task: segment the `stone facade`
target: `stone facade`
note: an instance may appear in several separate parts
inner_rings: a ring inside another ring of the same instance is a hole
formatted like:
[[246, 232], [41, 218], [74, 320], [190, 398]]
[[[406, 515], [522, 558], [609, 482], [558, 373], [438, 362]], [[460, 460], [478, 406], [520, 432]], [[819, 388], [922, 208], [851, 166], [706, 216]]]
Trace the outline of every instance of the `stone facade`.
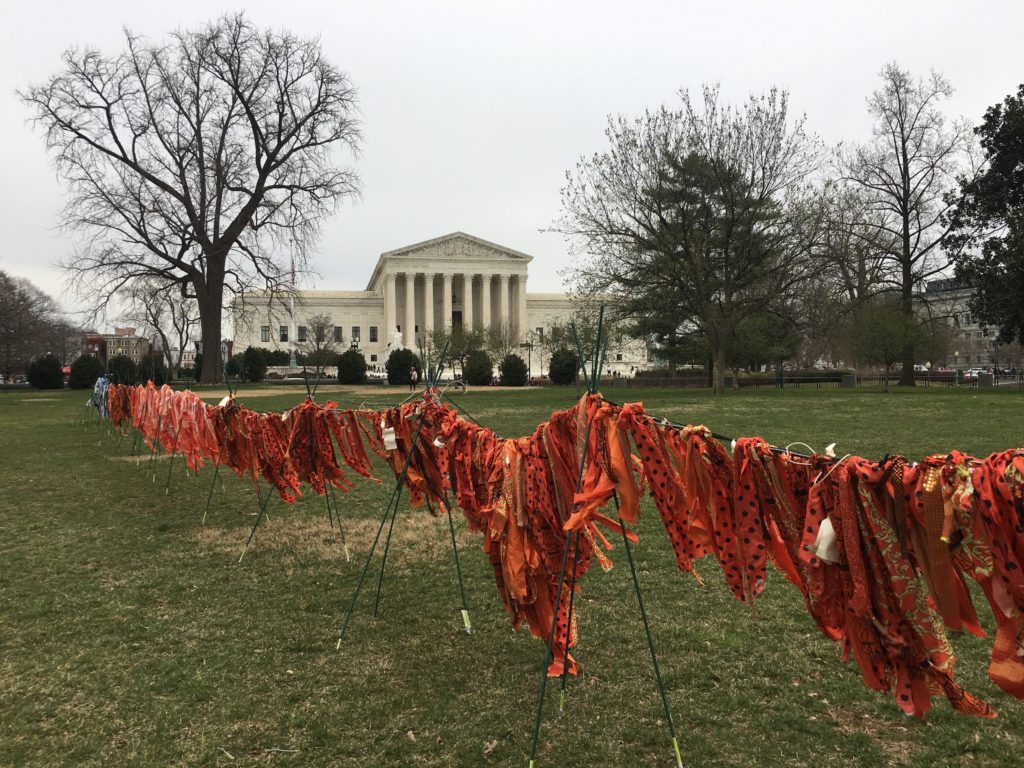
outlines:
[[[309, 317], [327, 314], [333, 325], [331, 330], [337, 351], [355, 347], [363, 352], [372, 371], [381, 369], [391, 349], [404, 346], [416, 349], [434, 329], [466, 324], [481, 330], [500, 328], [516, 335], [524, 345], [522, 355], [529, 358], [535, 374], [546, 368], [545, 334], [553, 325], [568, 323], [576, 307], [566, 294], [531, 294], [527, 292], [529, 255], [459, 232], [380, 254], [365, 291], [305, 290], [296, 295], [294, 314], [287, 301], [272, 303], [265, 294], [251, 293], [238, 297], [233, 304], [234, 348], [239, 351], [249, 346], [289, 350], [294, 343], [300, 351], [309, 343]], [[641, 342], [628, 342], [609, 352], [607, 371], [623, 374], [647, 366], [647, 350]]]

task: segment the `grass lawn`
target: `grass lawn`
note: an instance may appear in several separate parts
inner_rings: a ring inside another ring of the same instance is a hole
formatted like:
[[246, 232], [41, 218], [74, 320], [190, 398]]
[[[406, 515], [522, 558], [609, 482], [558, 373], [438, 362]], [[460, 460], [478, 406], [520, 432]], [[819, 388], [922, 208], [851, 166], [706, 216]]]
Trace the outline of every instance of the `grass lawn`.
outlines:
[[[139, 466], [105, 425], [76, 423], [86, 393], [0, 392], [0, 765], [463, 766], [527, 764], [544, 644], [509, 628], [478, 538], [456, 522], [474, 635], [463, 633], [447, 522], [402, 506], [396, 525], [379, 618], [372, 618], [373, 582], [365, 589], [341, 651], [334, 650], [338, 630], [391, 487], [356, 478], [356, 489], [339, 497], [353, 562], [345, 562], [320, 498], [308, 497], [289, 509], [276, 497], [242, 565], [237, 562], [257, 508], [254, 488], [232, 475], [217, 487], [205, 527], [201, 520], [214, 469], [189, 477], [177, 458], [166, 495], [167, 459]], [[642, 516], [636, 561], [686, 766], [1012, 766], [1024, 763], [1024, 705], [999, 691], [986, 677], [991, 639], [956, 639], [958, 680], [1000, 712], [997, 721], [962, 718], [940, 699], [925, 723], [904, 717], [891, 697], [865, 688], [854, 665], [842, 663], [838, 647], [818, 635], [797, 591], [774, 572], [754, 613], [732, 599], [711, 559], [698, 565], [706, 586], [678, 572], [656, 511], [648, 504]], [[913, 458], [955, 447], [977, 455], [1024, 444], [1024, 392], [978, 391], [802, 391], [734, 392], [717, 399], [703, 392], [627, 393], [643, 399], [648, 411], [731, 435], [759, 435], [782, 446], [796, 440], [872, 457], [899, 451]], [[623, 550], [616, 547], [612, 572], [590, 571], [578, 596], [582, 675], [570, 683], [565, 716], [557, 716], [558, 683], [549, 686], [538, 766], [671, 766], [673, 760]], [[502, 436], [527, 434], [553, 410], [572, 403], [573, 389], [523, 392], [470, 391], [459, 402]], [[243, 390], [241, 399], [253, 409], [282, 410], [303, 396]], [[347, 405], [384, 405], [407, 393], [323, 392]], [[975, 603], [991, 631], [990, 611], [978, 592]]]

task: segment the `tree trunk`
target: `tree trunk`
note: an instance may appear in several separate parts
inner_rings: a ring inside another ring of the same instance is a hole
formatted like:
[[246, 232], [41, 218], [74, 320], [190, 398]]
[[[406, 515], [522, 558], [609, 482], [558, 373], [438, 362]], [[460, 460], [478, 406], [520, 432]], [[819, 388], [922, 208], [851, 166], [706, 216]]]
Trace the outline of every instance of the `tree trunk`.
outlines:
[[222, 374], [221, 345], [221, 335], [223, 299], [224, 259], [208, 256], [207, 263], [207, 273], [205, 285], [196, 285], [196, 294], [200, 317], [201, 332], [202, 364], [199, 384], [220, 384]]
[[713, 394], [720, 395], [725, 393], [724, 378], [726, 369], [725, 348], [724, 344], [712, 344], [712, 351], [714, 360], [713, 383]]
[[[901, 306], [905, 327], [909, 329], [915, 323], [915, 318], [913, 304], [912, 277], [910, 273], [910, 266], [909, 261], [904, 263], [904, 283], [902, 289]], [[901, 357], [902, 366], [899, 383], [902, 386], [914, 387], [916, 383], [915, 378], [915, 346], [912, 340], [908, 340], [903, 347]], [[904, 331], [904, 336], [908, 335]]]

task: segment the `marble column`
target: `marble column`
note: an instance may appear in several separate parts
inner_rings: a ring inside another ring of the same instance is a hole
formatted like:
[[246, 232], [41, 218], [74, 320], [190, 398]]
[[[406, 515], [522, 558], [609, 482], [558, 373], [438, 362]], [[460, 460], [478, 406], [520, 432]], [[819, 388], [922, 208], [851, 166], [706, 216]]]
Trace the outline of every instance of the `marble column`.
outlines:
[[442, 316], [441, 327], [447, 329], [451, 327], [452, 323], [452, 282], [453, 276], [449, 273], [444, 273], [443, 277]]
[[384, 275], [384, 309], [385, 313], [383, 333], [378, 338], [381, 345], [385, 346], [391, 342], [397, 323], [396, 292], [395, 275], [392, 273]]
[[484, 273], [482, 277], [481, 325], [481, 329], [485, 330], [491, 325], [492, 319], [491, 286], [491, 275]]
[[405, 305], [405, 320], [402, 331], [403, 339], [403, 345], [408, 348], [415, 350], [416, 346], [415, 337], [415, 273], [405, 273], [405, 283], [406, 289], [405, 296], [406, 300]]
[[525, 340], [530, 329], [527, 308], [527, 296], [526, 291], [527, 275], [524, 273], [517, 276], [517, 315], [516, 320], [520, 341]]
[[424, 327], [423, 325], [424, 336], [430, 334], [434, 327], [434, 297], [433, 288], [435, 275], [432, 273], [426, 273], [424, 279]]
[[463, 327], [467, 330], [472, 330], [474, 326], [473, 317], [473, 290], [474, 274], [468, 273], [463, 275]]
[[509, 311], [510, 303], [509, 291], [510, 289], [509, 275], [502, 273], [499, 277], [499, 292], [500, 322], [503, 330], [509, 327], [510, 321]]

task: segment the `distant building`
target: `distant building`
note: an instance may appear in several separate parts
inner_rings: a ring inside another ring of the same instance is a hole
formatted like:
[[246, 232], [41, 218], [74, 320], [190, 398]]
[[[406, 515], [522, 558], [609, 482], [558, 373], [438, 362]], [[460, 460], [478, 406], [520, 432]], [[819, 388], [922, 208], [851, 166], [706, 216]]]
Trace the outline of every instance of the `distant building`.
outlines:
[[956, 365], [963, 369], [996, 367], [1003, 368], [1021, 368], [1022, 362], [1020, 344], [1003, 345], [997, 342], [997, 329], [983, 328], [971, 312], [969, 304], [977, 290], [969, 284], [954, 278], [944, 278], [926, 282], [922, 297], [927, 315], [945, 323], [949, 327], [951, 344], [950, 354], [944, 362], [948, 365]]
[[[364, 353], [371, 370], [381, 370], [391, 350], [403, 346], [416, 350], [434, 329], [463, 325], [478, 329], [499, 328], [514, 335], [523, 346], [519, 351], [536, 375], [546, 370], [547, 363], [544, 340], [553, 327], [564, 325], [572, 318], [576, 306], [565, 293], [527, 293], [528, 267], [533, 257], [515, 250], [459, 232], [380, 254], [364, 291], [299, 291], [293, 318], [288, 307], [272, 303], [266, 293], [252, 292], [237, 297], [233, 304], [235, 349], [242, 350], [249, 346], [283, 350], [308, 342], [307, 317], [324, 314], [331, 318], [333, 339], [339, 351], [355, 347]], [[623, 375], [649, 366], [647, 348], [642, 341], [629, 340], [609, 350], [605, 372]]]
[[142, 336], [136, 335], [136, 329], [131, 327], [115, 328], [114, 334], [107, 334], [87, 333], [82, 336], [82, 354], [88, 354], [98, 357], [105, 366], [110, 358], [120, 355], [128, 356], [137, 366], [150, 352], [150, 343], [148, 339]]

